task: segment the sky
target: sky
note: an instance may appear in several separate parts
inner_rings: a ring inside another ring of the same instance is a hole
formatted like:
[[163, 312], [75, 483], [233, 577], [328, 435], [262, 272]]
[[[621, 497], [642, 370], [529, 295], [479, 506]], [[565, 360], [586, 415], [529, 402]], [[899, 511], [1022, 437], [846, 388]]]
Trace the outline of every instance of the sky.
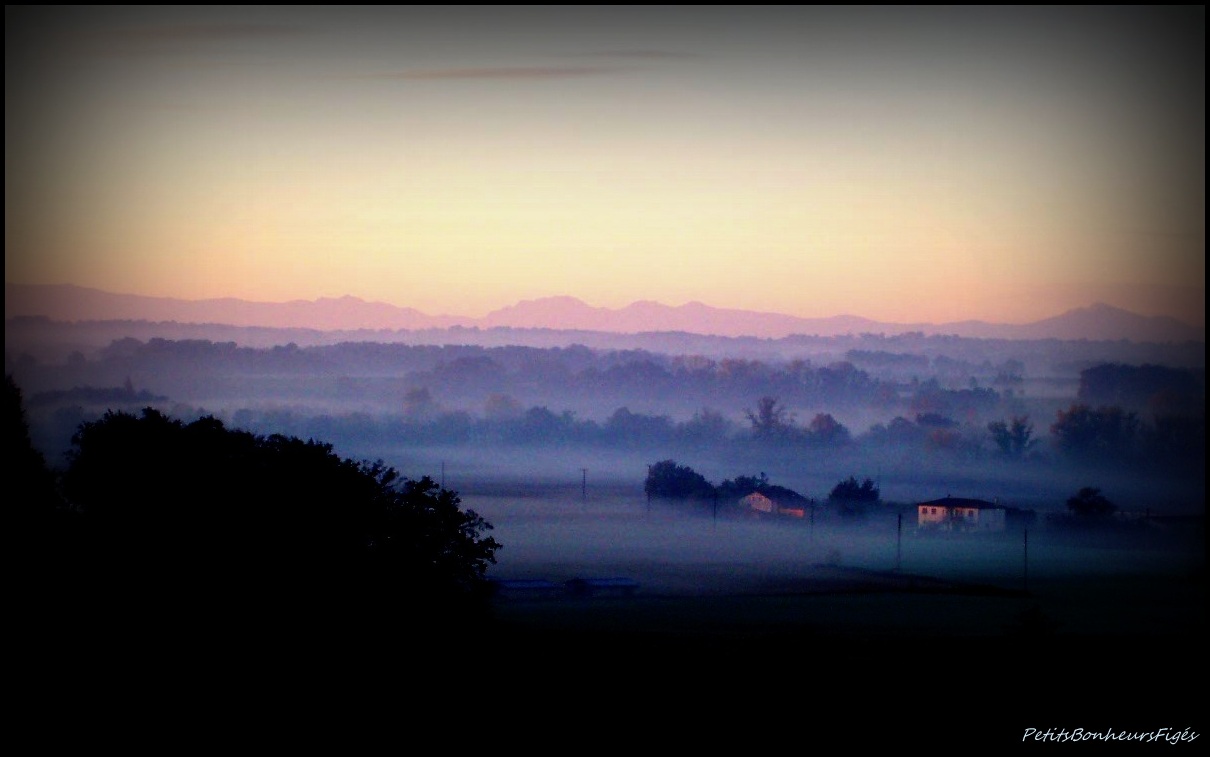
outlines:
[[615, 309], [643, 299], [810, 316], [854, 315], [894, 322], [1033, 321], [1098, 302], [1205, 325], [1205, 150], [1204, 7], [837, 7], [767, 6], [5, 7], [5, 279], [12, 283], [81, 285], [115, 292], [196, 299], [231, 297], [272, 302], [349, 295], [440, 314], [476, 317], [523, 300], [568, 295]]

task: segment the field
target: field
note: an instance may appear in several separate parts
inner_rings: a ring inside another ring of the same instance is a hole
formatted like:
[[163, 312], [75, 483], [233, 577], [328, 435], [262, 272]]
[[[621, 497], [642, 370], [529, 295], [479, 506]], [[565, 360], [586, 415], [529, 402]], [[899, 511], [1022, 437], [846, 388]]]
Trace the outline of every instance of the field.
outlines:
[[[489, 655], [508, 670], [573, 687], [648, 679], [658, 669], [660, 684], [685, 696], [734, 697], [734, 687], [790, 686], [804, 702], [833, 707], [836, 697], [860, 697], [866, 714], [885, 712], [889, 702], [905, 699], [912, 686], [962, 688], [955, 708], [983, 702], [965, 722], [1007, 741], [1039, 718], [1091, 724], [1156, 726], [1151, 717], [1191, 716], [1191, 705], [1171, 688], [1182, 676], [1204, 670], [1204, 535], [1200, 526], [1082, 537], [1050, 531], [978, 536], [928, 535], [888, 517], [855, 526], [804, 522], [725, 518], [670, 502], [649, 502], [637, 491], [590, 494], [558, 489], [530, 494], [467, 494], [463, 502], [494, 524], [492, 535], [505, 545], [488, 575], [501, 582], [543, 580], [559, 586], [575, 578], [627, 578], [637, 585], [632, 594], [603, 592], [594, 596], [502, 590], [494, 599], [495, 637], [483, 640]], [[1148, 678], [1147, 696], [1140, 696], [1139, 676]]]
[[[663, 501], [648, 502], [638, 493], [588, 496], [465, 496], [463, 502], [494, 525], [491, 535], [504, 545], [488, 575], [500, 581], [542, 579], [559, 585], [576, 578], [622, 577], [638, 584], [632, 596], [533, 598], [517, 592], [496, 601], [501, 615], [515, 620], [600, 628], [637, 623], [676, 633], [712, 632], [722, 626], [752, 634], [776, 634], [790, 627], [822, 634], [1004, 636], [1017, 624], [1021, 613], [1039, 607], [1058, 635], [1163, 637], [1189, 635], [1204, 625], [1204, 549], [1200, 525], [1155, 527], [1136, 533], [1073, 535], [1038, 526], [1034, 531], [988, 535], [926, 534], [890, 515], [851, 525], [795, 519], [715, 517], [708, 509]], [[727, 613], [727, 605], [743, 605], [741, 612]]]

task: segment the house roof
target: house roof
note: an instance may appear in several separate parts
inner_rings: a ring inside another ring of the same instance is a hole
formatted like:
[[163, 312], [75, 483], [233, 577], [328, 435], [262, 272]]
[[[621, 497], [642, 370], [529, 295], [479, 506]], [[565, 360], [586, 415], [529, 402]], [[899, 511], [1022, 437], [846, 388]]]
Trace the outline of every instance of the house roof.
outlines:
[[766, 501], [784, 507], [802, 507], [810, 504], [807, 498], [790, 489], [770, 485], [763, 490], [754, 491], [737, 500], [742, 503], [750, 503], [756, 501]]
[[740, 502], [759, 501], [773, 502], [772, 498], [760, 492], [752, 492], [739, 499]]
[[1006, 509], [997, 503], [984, 500], [969, 498], [953, 497], [947, 495], [946, 497], [934, 500], [917, 503], [917, 506], [929, 506], [953, 508], [956, 507], [978, 509]]

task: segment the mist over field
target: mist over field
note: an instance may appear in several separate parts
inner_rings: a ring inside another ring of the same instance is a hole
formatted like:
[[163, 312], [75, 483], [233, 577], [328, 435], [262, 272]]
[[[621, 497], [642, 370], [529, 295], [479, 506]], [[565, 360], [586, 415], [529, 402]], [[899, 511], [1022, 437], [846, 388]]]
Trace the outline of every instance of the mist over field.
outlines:
[[[499, 547], [488, 570], [492, 627], [473, 639], [479, 654], [523, 681], [537, 664], [632, 678], [674, 667], [687, 683], [724, 669], [740, 676], [790, 671], [825, 688], [853, 691], [845, 670], [958, 681], [986, 692], [1025, 671], [1063, 670], [1093, 692], [1078, 709], [1056, 689], [1032, 694], [1030, 713], [1112, 712], [1133, 723], [1148, 709], [1121, 706], [1129, 686], [1110, 672], [1127, 665], [1180, 670], [1199, 664], [1205, 627], [1205, 358], [1204, 343], [980, 339], [913, 333], [752, 340], [687, 335], [488, 331], [396, 332], [386, 341], [311, 336], [299, 344], [300, 331], [139, 322], [64, 322], [16, 317], [6, 322], [6, 370], [22, 391], [31, 439], [53, 467], [65, 466], [75, 432], [110, 413], [155, 410], [182, 421], [212, 418], [233, 429], [319, 441], [346, 459], [383, 462], [411, 480], [429, 477], [487, 523]], [[951, 520], [942, 529], [921, 523], [920, 503], [945, 504], [951, 498], [1004, 510], [1004, 527], [982, 532]], [[1174, 694], [1151, 699], [1165, 713], [1186, 714], [1189, 705]], [[999, 724], [1003, 715], [989, 711], [969, 722]], [[390, 599], [407, 616], [409, 598]], [[665, 487], [660, 471], [682, 476]], [[840, 492], [874, 494], [857, 501]]]
[[[1135, 553], [1098, 550], [1074, 559], [1035, 553], [1037, 575], [1077, 567], [1082, 571], [1156, 568], [1156, 539], [1181, 527], [1160, 519], [1204, 518], [1204, 350], [1200, 344], [986, 340], [917, 335], [774, 340], [756, 357], [745, 340], [717, 340], [710, 354], [665, 352], [644, 348], [361, 342], [253, 347], [203, 339], [127, 338], [91, 344], [99, 325], [13, 320], [7, 324], [6, 369], [24, 390], [33, 437], [52, 463], [61, 462], [77, 427], [110, 411], [153, 407], [184, 420], [211, 415], [233, 428], [323, 441], [344, 457], [390, 464], [407, 477], [430, 476], [488, 519], [503, 547], [492, 576], [565, 581], [588, 574], [632, 575], [645, 592], [760, 591], [763, 584], [790, 586], [820, 566], [901, 571], [1016, 588], [1021, 582], [1021, 531], [1032, 528], [1038, 550], [1079, 543], [1079, 530], [1059, 529], [1070, 497], [1085, 487], [1097, 488], [1113, 503], [1119, 521], [1143, 523], [1148, 548]], [[809, 520], [742, 511], [733, 499], [707, 504], [648, 497], [644, 487], [653, 463], [675, 461], [716, 486], [741, 477], [761, 478], [810, 502]], [[949, 496], [993, 502], [1030, 516], [1001, 535], [984, 535], [975, 554], [962, 556], [962, 541], [927, 539], [918, 533], [915, 504]], [[839, 518], [829, 494], [849, 477], [872, 482], [878, 493], [877, 505], [854, 520]], [[1200, 554], [1178, 535], [1163, 551], [1175, 572], [1194, 570]]]
[[[25, 391], [34, 437], [52, 461], [61, 459], [78, 424], [110, 410], [153, 406], [185, 419], [211, 413], [233, 427], [324, 440], [349, 457], [384, 460], [413, 476], [447, 473], [450, 485], [468, 493], [497, 479], [537, 485], [578, 483], [585, 467], [592, 484], [641, 488], [647, 465], [668, 458], [689, 465], [713, 482], [765, 471], [773, 482], [820, 500], [847, 475], [876, 479], [885, 501], [908, 503], [950, 494], [1001, 500], [1029, 508], [1058, 509], [1081, 485], [1099, 486], [1125, 509], [1201, 514], [1204, 507], [1204, 347], [1198, 343], [1011, 341], [916, 335], [764, 340], [757, 354], [747, 340], [715, 340], [709, 352], [666, 352], [645, 347], [491, 346], [470, 343], [418, 344], [349, 341], [328, 345], [242, 346], [235, 342], [155, 336], [111, 338], [117, 327], [10, 320], [6, 325], [6, 367]], [[760, 430], [751, 416], [765, 398], [773, 403]], [[1007, 425], [1021, 419], [1026, 438], [1011, 440]], [[1068, 416], [1061, 435], [1052, 430], [1062, 412]], [[999, 440], [988, 429], [992, 423], [1006, 424]]]

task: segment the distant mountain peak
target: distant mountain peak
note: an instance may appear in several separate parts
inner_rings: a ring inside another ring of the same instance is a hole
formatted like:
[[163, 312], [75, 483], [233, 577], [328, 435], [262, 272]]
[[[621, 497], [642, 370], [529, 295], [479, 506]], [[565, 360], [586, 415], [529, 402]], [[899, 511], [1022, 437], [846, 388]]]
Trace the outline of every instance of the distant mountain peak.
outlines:
[[282, 303], [254, 302], [233, 298], [193, 300], [118, 294], [71, 285], [18, 285], [5, 282], [5, 317], [40, 316], [60, 321], [134, 320], [270, 327], [297, 327], [328, 331], [377, 329], [414, 330], [460, 327], [477, 328], [525, 328], [606, 332], [623, 334], [672, 332], [733, 337], [778, 338], [794, 335], [825, 337], [864, 333], [898, 334], [912, 332], [998, 339], [1045, 339], [1153, 342], [1204, 342], [1205, 330], [1169, 317], [1141, 315], [1101, 302], [1028, 324], [994, 324], [977, 321], [941, 324], [891, 324], [846, 314], [823, 318], [805, 318], [783, 314], [711, 307], [697, 300], [675, 307], [644, 298], [619, 309], [592, 306], [570, 294], [523, 300], [479, 318], [426, 314], [412, 308], [366, 301], [352, 295]]

